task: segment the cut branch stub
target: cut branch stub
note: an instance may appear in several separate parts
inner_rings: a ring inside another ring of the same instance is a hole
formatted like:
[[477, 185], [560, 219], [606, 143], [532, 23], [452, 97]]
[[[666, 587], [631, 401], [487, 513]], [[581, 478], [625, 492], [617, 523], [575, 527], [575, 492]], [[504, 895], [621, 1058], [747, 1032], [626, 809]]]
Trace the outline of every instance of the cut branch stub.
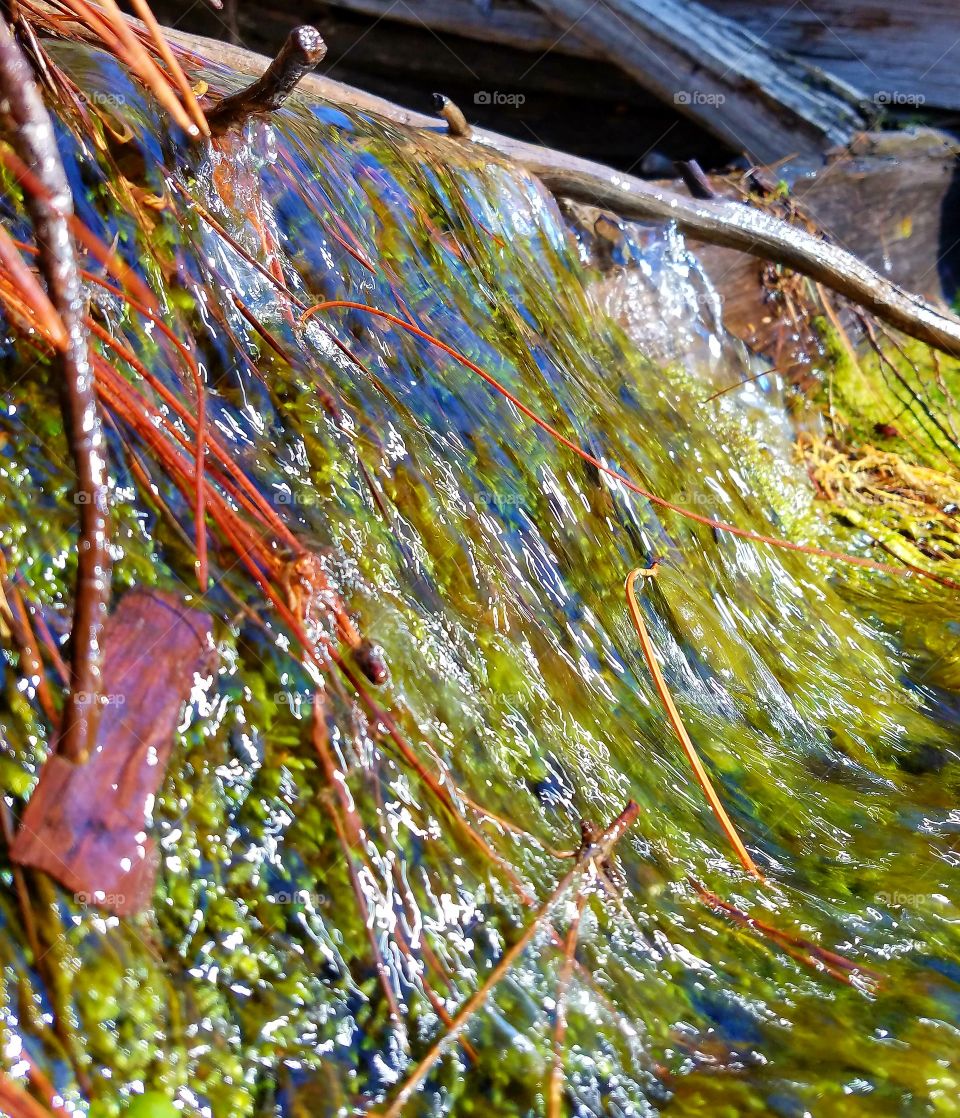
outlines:
[[325, 57], [327, 48], [319, 32], [313, 26], [301, 25], [290, 32], [283, 46], [268, 68], [258, 80], [244, 89], [223, 99], [207, 112], [207, 118], [214, 131], [221, 130], [242, 122], [252, 114], [274, 111], [280, 107], [293, 91], [299, 81]]
[[468, 138], [471, 133], [470, 127], [461, 109], [452, 100], [440, 93], [432, 93], [432, 99], [434, 108], [438, 115], [447, 122], [449, 135], [460, 138]]
[[696, 160], [677, 161], [674, 165], [692, 197], [701, 200], [709, 200], [721, 197], [712, 186], [708, 178]]

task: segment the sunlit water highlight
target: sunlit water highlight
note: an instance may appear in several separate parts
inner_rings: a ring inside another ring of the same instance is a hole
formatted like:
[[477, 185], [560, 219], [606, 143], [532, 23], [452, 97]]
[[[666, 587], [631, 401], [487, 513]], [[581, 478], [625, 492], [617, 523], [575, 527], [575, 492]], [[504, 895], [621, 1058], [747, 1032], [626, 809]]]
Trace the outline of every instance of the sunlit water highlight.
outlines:
[[[319, 555], [364, 632], [384, 647], [392, 678], [379, 698], [443, 782], [525, 834], [461, 808], [541, 900], [570, 865], [547, 852], [576, 849], [582, 817], [606, 824], [632, 796], [642, 815], [621, 848], [623, 902], [594, 895], [584, 913], [569, 1000], [564, 1079], [570, 1111], [578, 1116], [731, 1113], [845, 1115], [959, 1113], [956, 1055], [960, 1041], [960, 843], [950, 694], [931, 685], [945, 655], [917, 657], [905, 648], [939, 648], [952, 609], [946, 592], [740, 541], [655, 509], [557, 445], [480, 380], [425, 343], [360, 311], [328, 310], [301, 328], [298, 310], [168, 185], [174, 180], [265, 266], [264, 234], [277, 244], [284, 282], [302, 303], [350, 299], [408, 317], [470, 358], [590, 452], [669, 500], [748, 529], [854, 551], [857, 537], [832, 537], [792, 450], [793, 427], [778, 388], [766, 379], [707, 403], [710, 393], [756, 370], [717, 328], [715, 298], [677, 234], [630, 231], [612, 273], [592, 274], [552, 200], [532, 181], [468, 153], [450, 164], [448, 149], [332, 107], [286, 109], [228, 146], [178, 163], [154, 112], [120, 74], [82, 51], [62, 49], [57, 58], [135, 134], [147, 169], [137, 188], [168, 197], [148, 233], [104, 190], [99, 160], [64, 131], [63, 148], [84, 220], [148, 279], [178, 337], [193, 336], [207, 382], [209, 421], [293, 529]], [[204, 604], [217, 619], [222, 668], [208, 687], [198, 687], [153, 820], [165, 858], [153, 915], [125, 922], [99, 917], [45, 883], [35, 901], [59, 991], [30, 963], [12, 889], [3, 898], [6, 1025], [71, 1101], [80, 1095], [49, 1025], [51, 997], [68, 1006], [104, 1116], [144, 1084], [218, 1116], [362, 1113], [399, 1082], [441, 1027], [422, 980], [455, 1012], [530, 917], [510, 883], [477, 855], [347, 692], [328, 695], [330, 740], [365, 832], [351, 855], [403, 1023], [393, 1024], [327, 806], [331, 794], [310, 741], [312, 679], [245, 572], [223, 558]], [[74, 511], [52, 387], [7, 343], [0, 481], [6, 559], [59, 633], [69, 624]], [[466, 1031], [478, 1062], [453, 1045], [408, 1113], [543, 1115], [562, 953], [545, 931]], [[760, 885], [739, 871], [660, 709], [625, 608], [624, 577], [656, 557], [663, 566], [641, 601], [666, 676], [731, 815], [769, 881]], [[112, 432], [117, 587], [150, 583], [197, 594], [188, 546], [140, 495]], [[11, 656], [5, 667], [3, 782], [19, 810], [45, 749], [47, 730]], [[694, 880], [757, 918], [843, 954], [882, 976], [878, 990], [821, 974], [705, 906]], [[97, 294], [99, 313], [181, 395], [182, 376], [152, 332], [114, 298]], [[228, 295], [233, 291], [294, 359], [281, 362]], [[171, 490], [168, 503], [192, 535], [189, 507]], [[561, 932], [572, 914], [569, 896], [555, 911]]]

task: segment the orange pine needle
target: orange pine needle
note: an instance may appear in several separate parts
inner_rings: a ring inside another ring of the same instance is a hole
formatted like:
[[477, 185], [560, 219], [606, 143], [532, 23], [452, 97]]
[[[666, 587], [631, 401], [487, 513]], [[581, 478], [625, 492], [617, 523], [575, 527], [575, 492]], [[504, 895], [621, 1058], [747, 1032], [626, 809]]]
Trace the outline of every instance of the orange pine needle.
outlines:
[[882, 983], [882, 975], [878, 972], [860, 965], [838, 953], [821, 947], [810, 940], [781, 930], [750, 915], [729, 902], [724, 900], [692, 878], [690, 882], [700, 899], [713, 910], [730, 918], [734, 923], [754, 931], [774, 944], [800, 963], [812, 969], [825, 971], [834, 978], [848, 985], [852, 985], [855, 977], [876, 987]]
[[67, 343], [67, 334], [62, 322], [50, 299], [37, 278], [24, 261], [15, 242], [4, 227], [0, 224], [0, 263], [9, 275], [12, 286], [35, 317], [37, 329], [57, 349], [63, 349]]
[[720, 825], [735, 851], [744, 869], [762, 881], [763, 877], [739, 836], [710, 780], [683, 722], [659, 666], [654, 648], [641, 614], [634, 589], [634, 583], [638, 576], [651, 577], [655, 575], [656, 566], [649, 568], [637, 568], [628, 575], [625, 588], [629, 611], [649, 670], [659, 697], [672, 727]]
[[[187, 362], [194, 379], [197, 403], [194, 480], [196, 489], [194, 514], [195, 522], [195, 542], [197, 557], [196, 566], [200, 591], [205, 594], [208, 587], [208, 552], [206, 534], [206, 522], [204, 472], [206, 445], [206, 408], [203, 382], [196, 362]], [[158, 387], [159, 383], [134, 356], [87, 315], [87, 327], [94, 335], [117, 352], [145, 379]]]
[[[155, 310], [159, 307], [156, 298], [140, 277], [78, 217], [71, 212], [63, 212], [74, 238], [120, 283], [135, 297]], [[0, 145], [0, 161], [17, 181], [28, 190], [42, 198], [59, 211], [62, 207], [34, 172], [8, 146]], [[15, 241], [22, 250], [35, 254], [36, 248]]]
[[[197, 124], [192, 120], [175, 94], [170, 81], [160, 70], [138, 38], [133, 34], [115, 0], [101, 0], [101, 13], [97, 13], [99, 20], [105, 19], [115, 39], [120, 44], [119, 57], [125, 61], [151, 91], [162, 106], [188, 135], [197, 136], [201, 131]], [[90, 12], [91, 6], [85, 3], [79, 5], [78, 0], [70, 0], [70, 6]]]
[[7, 581], [5, 572], [6, 564], [0, 561], [0, 593], [5, 599], [11, 615], [7, 619], [20, 655], [20, 669], [23, 676], [32, 681], [38, 700], [47, 720], [52, 727], [58, 727], [60, 719], [50, 691], [45, 669], [39, 650], [39, 646], [30, 621], [30, 616], [18, 589]]
[[181, 94], [186, 109], [203, 135], [209, 137], [211, 133], [206, 117], [195, 96], [192, 88], [176, 56], [166, 39], [160, 26], [146, 0], [130, 0], [131, 5], [149, 31], [157, 50], [170, 72], [171, 77]]
[[4, 1072], [0, 1072], [0, 1113], [6, 1114], [13, 1118], [49, 1118], [51, 1111], [31, 1097], [18, 1082]]
[[896, 566], [763, 534], [700, 514], [657, 495], [646, 489], [592, 455], [541, 417], [512, 393], [494, 377], [455, 349], [421, 328], [397, 316], [366, 304], [348, 300], [327, 300], [308, 307], [301, 316], [301, 324], [320, 311], [328, 309], [353, 309], [381, 318], [428, 342], [477, 375], [511, 403], [524, 415], [558, 442], [597, 469], [655, 505], [667, 509], [702, 525], [752, 541], [787, 550], [842, 562], [894, 576], [909, 574], [928, 577], [945, 584], [950, 583], [919, 568], [906, 565]]

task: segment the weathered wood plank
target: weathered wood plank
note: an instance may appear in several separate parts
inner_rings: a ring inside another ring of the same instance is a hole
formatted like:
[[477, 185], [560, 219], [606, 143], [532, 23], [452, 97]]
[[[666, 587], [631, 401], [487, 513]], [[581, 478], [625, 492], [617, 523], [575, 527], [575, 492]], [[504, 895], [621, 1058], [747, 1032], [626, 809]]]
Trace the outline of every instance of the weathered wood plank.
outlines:
[[555, 52], [563, 55], [596, 59], [605, 57], [603, 51], [584, 40], [575, 30], [566, 34], [558, 30], [553, 22], [539, 12], [522, 3], [491, 3], [483, 6], [473, 0], [349, 0], [323, 0], [322, 7], [336, 8], [430, 29], [436, 33], [456, 35], [485, 42], [497, 43], [532, 52]]
[[867, 124], [866, 100], [854, 90], [809, 67], [692, 0], [532, 0], [561, 29], [575, 28], [585, 39], [606, 51], [608, 57], [640, 84], [676, 106], [733, 147], [760, 161], [771, 162], [791, 153], [812, 154], [846, 142]]
[[742, 25], [776, 49], [784, 50], [858, 88], [877, 100], [878, 106], [903, 110], [960, 109], [960, 82], [956, 79], [960, 58], [960, 5], [954, 0], [924, 0], [919, 4], [906, 4], [899, 0], [780, 0], [702, 0], [714, 12]]

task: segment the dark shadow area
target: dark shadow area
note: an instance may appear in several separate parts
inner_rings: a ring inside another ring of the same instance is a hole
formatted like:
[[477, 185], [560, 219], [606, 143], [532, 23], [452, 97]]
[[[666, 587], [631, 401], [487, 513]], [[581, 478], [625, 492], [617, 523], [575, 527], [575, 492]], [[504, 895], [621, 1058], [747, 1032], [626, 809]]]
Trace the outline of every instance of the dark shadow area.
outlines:
[[954, 163], [953, 175], [948, 190], [943, 199], [941, 210], [941, 225], [938, 258], [938, 270], [943, 291], [946, 298], [955, 304], [960, 290], [960, 161]]
[[606, 61], [568, 56], [556, 50], [531, 51], [432, 31], [428, 28], [336, 10], [320, 4], [282, 2], [268, 6], [238, 4], [235, 11], [214, 9], [208, 1], [159, 0], [151, 5], [161, 21], [178, 29], [230, 41], [264, 54], [275, 54], [291, 27], [306, 21], [320, 29], [329, 49], [320, 69], [325, 75], [425, 113], [431, 113], [431, 93], [438, 91], [455, 100], [471, 123], [651, 177], [674, 177], [673, 160], [695, 158], [706, 168], [724, 167], [734, 154], [725, 145], [669, 106], [659, 101]]

